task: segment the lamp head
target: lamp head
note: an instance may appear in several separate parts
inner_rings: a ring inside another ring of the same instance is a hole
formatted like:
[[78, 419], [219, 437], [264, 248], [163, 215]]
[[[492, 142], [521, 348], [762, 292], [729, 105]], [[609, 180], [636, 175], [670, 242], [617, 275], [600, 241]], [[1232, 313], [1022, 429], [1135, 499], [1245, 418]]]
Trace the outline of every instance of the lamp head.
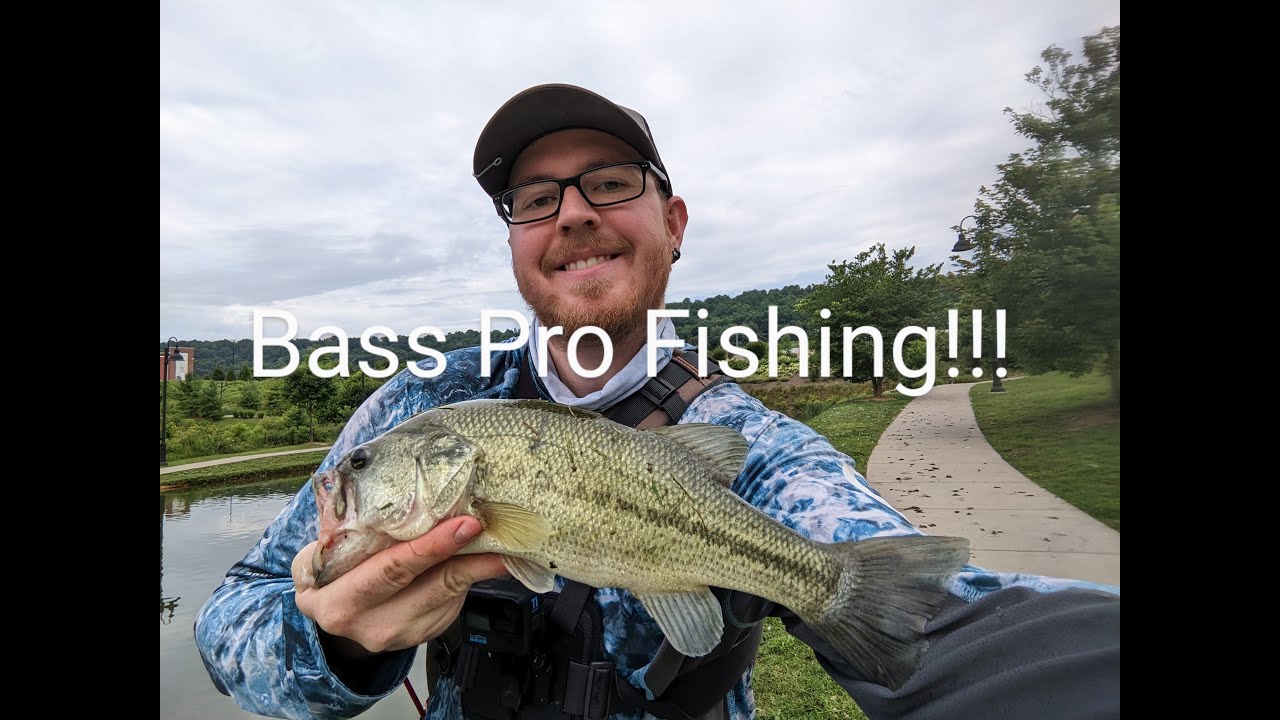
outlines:
[[961, 220], [959, 228], [957, 241], [952, 250], [953, 253], [972, 251], [977, 246], [971, 242], [964, 233], [963, 227], [963, 223], [967, 220], [972, 218], [976, 220], [976, 216], [970, 214]]

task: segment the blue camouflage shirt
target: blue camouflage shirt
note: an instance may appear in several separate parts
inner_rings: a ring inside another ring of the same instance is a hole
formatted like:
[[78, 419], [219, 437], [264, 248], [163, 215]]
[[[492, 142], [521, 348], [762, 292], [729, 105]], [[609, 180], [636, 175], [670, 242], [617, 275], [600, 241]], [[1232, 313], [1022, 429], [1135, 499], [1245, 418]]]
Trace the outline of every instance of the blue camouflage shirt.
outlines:
[[[344, 718], [357, 715], [401, 686], [412, 666], [415, 649], [385, 653], [373, 694], [355, 693], [331, 672], [318, 641], [316, 625], [295, 606], [291, 564], [298, 551], [318, 537], [316, 499], [309, 483], [299, 491], [246, 556], [232, 568], [199, 613], [195, 625], [197, 644], [213, 682], [247, 712], [287, 718]], [[702, 393], [690, 405], [680, 422], [716, 423], [741, 431], [750, 446], [744, 468], [731, 487], [741, 498], [805, 536], [827, 543], [921, 533], [869, 486], [851, 459], [806, 425], [765, 407], [735, 383], [722, 383]], [[436, 406], [473, 399], [510, 398], [515, 392], [525, 350], [495, 353], [491, 376], [481, 378], [479, 347], [446, 353], [446, 370], [436, 378], [422, 379], [405, 370], [392, 378], [354, 413], [318, 471], [330, 469], [346, 453], [415, 415]], [[644, 688], [644, 671], [663, 640], [661, 632], [637, 600], [625, 590], [601, 587], [594, 596], [604, 621], [603, 643], [609, 660], [637, 687]], [[1119, 592], [1117, 588], [1087, 582], [1012, 573], [993, 573], [970, 565], [954, 578], [950, 593], [970, 602], [1002, 588], [1024, 585], [1045, 593], [1071, 586]], [[442, 678], [432, 690], [426, 718], [450, 720], [462, 718], [459, 693], [448, 678]], [[756, 715], [749, 668], [725, 699], [730, 718], [749, 720]], [[435, 365], [429, 357], [418, 364], [425, 369]]]

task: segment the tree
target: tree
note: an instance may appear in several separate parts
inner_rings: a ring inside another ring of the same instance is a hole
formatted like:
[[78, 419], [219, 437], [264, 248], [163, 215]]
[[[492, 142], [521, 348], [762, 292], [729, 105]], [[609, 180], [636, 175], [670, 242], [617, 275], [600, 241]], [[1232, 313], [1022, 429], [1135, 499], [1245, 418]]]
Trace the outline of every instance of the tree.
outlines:
[[210, 375], [210, 379], [214, 381], [222, 381], [226, 379], [226, 375], [222, 366], [220, 365], [214, 368]]
[[211, 382], [204, 384], [199, 393], [198, 406], [199, 417], [212, 420], [220, 420], [223, 414], [223, 410], [220, 395], [220, 388]]
[[286, 413], [289, 408], [289, 402], [284, 396], [281, 389], [283, 381], [273, 381], [264, 382], [262, 391], [263, 395], [262, 405], [265, 415], [277, 417], [282, 416]]
[[982, 187], [976, 207], [977, 229], [974, 239], [977, 249], [972, 259], [956, 259], [967, 278], [966, 293], [973, 301], [1008, 310], [1008, 341], [1024, 366], [1033, 371], [1060, 370], [1075, 376], [1096, 369], [1101, 362], [1111, 378], [1113, 398], [1119, 402], [1120, 308], [1120, 31], [1118, 25], [1082, 39], [1085, 63], [1070, 65], [1071, 53], [1052, 45], [1041, 54], [1048, 68], [1036, 67], [1025, 76], [1047, 96], [1047, 111], [1018, 113], [1006, 107], [1018, 134], [1035, 141], [1035, 145], [998, 166], [1000, 178], [991, 188]]
[[202, 409], [200, 405], [200, 392], [203, 386], [203, 382], [193, 374], [185, 376], [182, 381], [170, 382], [170, 393], [176, 396], [178, 410], [184, 418], [201, 418]]
[[200, 379], [192, 375], [188, 375], [183, 381], [169, 384], [174, 386], [172, 394], [176, 395], [178, 406], [183, 417], [194, 419], [220, 419], [222, 415], [222, 406], [218, 396], [218, 389], [214, 383]]
[[330, 378], [321, 378], [312, 373], [304, 362], [298, 368], [285, 378], [280, 391], [287, 401], [305, 412], [310, 424], [309, 436], [311, 442], [315, 442], [315, 421], [324, 404], [332, 400], [335, 394], [335, 388]]
[[[673, 318], [678, 336], [692, 343], [696, 343], [698, 328], [707, 328], [708, 348], [719, 348], [722, 333], [730, 326], [744, 326], [752, 328], [762, 340], [767, 340], [768, 309], [771, 305], [777, 308], [779, 328], [790, 325], [803, 325], [804, 319], [796, 309], [796, 302], [808, 294], [812, 288], [790, 285], [782, 288], [765, 290], [750, 290], [733, 297], [719, 295], [695, 301], [687, 298], [679, 302], [666, 303], [667, 309], [683, 309], [689, 311], [689, 318]], [[697, 312], [700, 308], [706, 310], [708, 316], [704, 319], [698, 317]], [[735, 340], [735, 344], [740, 346], [744, 339], [740, 337]]]
[[[930, 325], [942, 308], [939, 278], [942, 263], [915, 269], [908, 264], [915, 252], [915, 247], [896, 249], [889, 257], [882, 242], [856, 255], [855, 260], [830, 264], [828, 277], [796, 305], [811, 326], [831, 326], [832, 373], [843, 372], [843, 328], [873, 327], [881, 333], [883, 341], [883, 376], [874, 375], [874, 343], [864, 334], [853, 340], [850, 382], [871, 381], [874, 397], [881, 397], [886, 376], [893, 376], [892, 347], [895, 335], [904, 327]], [[810, 353], [817, 353], [818, 332], [810, 332]], [[821, 319], [820, 312], [823, 308], [831, 311], [830, 319]]]
[[238, 379], [242, 381], [250, 381], [254, 379], [250, 367], [247, 365], [241, 365], [239, 373]]
[[373, 392], [381, 386], [383, 380], [368, 378], [361, 370], [357, 369], [349, 377], [339, 381], [340, 387], [338, 394], [338, 405], [354, 409], [359, 407]]
[[259, 392], [257, 388], [257, 384], [252, 382], [247, 382], [240, 385], [240, 394], [239, 405], [248, 410], [258, 410], [261, 401]]

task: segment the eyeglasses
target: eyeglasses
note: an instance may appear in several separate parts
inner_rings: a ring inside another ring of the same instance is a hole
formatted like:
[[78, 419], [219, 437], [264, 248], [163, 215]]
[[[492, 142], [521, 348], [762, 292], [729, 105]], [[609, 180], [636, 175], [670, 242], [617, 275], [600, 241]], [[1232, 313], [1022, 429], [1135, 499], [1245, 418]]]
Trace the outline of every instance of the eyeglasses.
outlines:
[[492, 197], [498, 213], [508, 225], [540, 221], [556, 215], [560, 208], [565, 188], [575, 187], [592, 207], [601, 207], [623, 203], [638, 198], [646, 192], [648, 171], [653, 171], [665, 188], [668, 178], [650, 162], [641, 162], [617, 163], [591, 169], [570, 178], [533, 181], [516, 186]]

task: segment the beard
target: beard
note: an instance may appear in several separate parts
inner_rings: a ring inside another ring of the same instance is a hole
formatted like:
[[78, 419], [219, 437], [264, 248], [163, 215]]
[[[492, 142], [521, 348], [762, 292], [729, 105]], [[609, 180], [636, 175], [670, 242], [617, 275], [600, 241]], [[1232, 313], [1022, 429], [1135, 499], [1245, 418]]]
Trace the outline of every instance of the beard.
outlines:
[[[645, 331], [649, 310], [663, 307], [671, 268], [669, 244], [665, 232], [642, 239], [633, 247], [624, 240], [591, 230], [567, 238], [541, 261], [541, 267], [535, 270], [522, 270], [513, 266], [518, 288], [525, 301], [544, 327], [564, 327], [564, 335], [552, 340], [563, 342], [581, 327], [597, 326], [608, 334], [615, 346], [624, 339]], [[567, 293], [555, 293], [538, 282], [560, 269], [568, 256], [588, 250], [594, 255], [618, 255], [624, 262], [629, 254], [634, 265], [609, 278], [592, 278], [575, 283]], [[580, 338], [584, 342], [592, 342], [591, 336]]]

